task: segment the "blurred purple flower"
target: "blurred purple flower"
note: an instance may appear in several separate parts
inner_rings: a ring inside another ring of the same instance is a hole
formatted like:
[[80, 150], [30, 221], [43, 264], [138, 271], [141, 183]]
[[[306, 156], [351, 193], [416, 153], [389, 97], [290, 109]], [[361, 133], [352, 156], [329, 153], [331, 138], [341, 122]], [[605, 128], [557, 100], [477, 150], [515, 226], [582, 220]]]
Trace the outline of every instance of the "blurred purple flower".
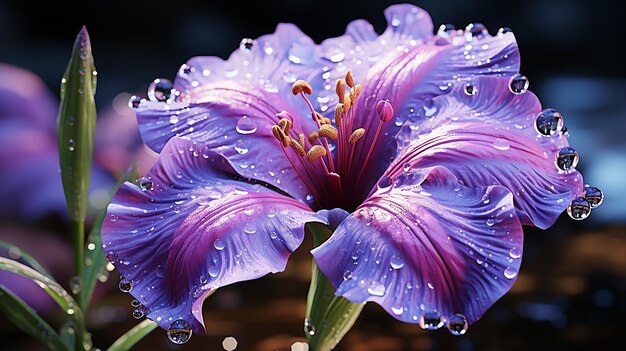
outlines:
[[350, 22], [345, 35], [316, 44], [291, 24], [280, 24], [274, 34], [244, 41], [226, 62], [216, 57], [195, 57], [181, 67], [173, 86], [165, 79], [155, 80], [148, 93], [150, 101], [135, 99], [140, 130], [146, 144], [161, 154], [158, 162], [138, 184], [125, 183], [114, 197], [103, 227], [103, 248], [124, 277], [119, 286], [143, 303], [142, 311], [164, 328], [175, 329], [174, 341], [182, 341], [180, 331], [203, 332], [202, 301], [214, 288], [284, 270], [288, 255], [302, 243], [305, 222], [323, 222], [336, 230], [330, 239], [312, 252], [320, 268], [342, 296], [354, 302], [375, 301], [397, 319], [434, 330], [448, 321], [449, 330], [459, 335], [512, 286], [520, 267], [523, 241], [522, 224], [548, 228], [575, 198], [582, 195], [582, 177], [575, 169], [578, 158], [561, 131], [560, 116], [549, 111], [542, 114], [538, 98], [527, 90], [527, 80], [519, 74], [519, 53], [513, 34], [505, 30], [492, 37], [481, 24], [471, 24], [463, 32], [443, 25], [435, 36], [431, 19], [425, 11], [410, 5], [393, 5], [384, 12], [389, 26], [380, 36], [366, 20]]

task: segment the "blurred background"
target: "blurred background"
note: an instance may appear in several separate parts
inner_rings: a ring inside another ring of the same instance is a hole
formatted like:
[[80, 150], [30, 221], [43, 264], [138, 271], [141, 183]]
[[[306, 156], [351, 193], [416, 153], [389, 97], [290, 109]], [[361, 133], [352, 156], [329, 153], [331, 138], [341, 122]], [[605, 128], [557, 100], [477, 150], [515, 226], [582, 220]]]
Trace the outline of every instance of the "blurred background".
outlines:
[[[453, 337], [445, 330], [425, 332], [416, 325], [399, 323], [374, 304], [368, 305], [354, 327], [336, 350], [557, 350], [626, 350], [626, 214], [624, 176], [626, 168], [626, 45], [623, 29], [624, 10], [621, 0], [431, 1], [410, 1], [429, 11], [435, 25], [450, 23], [461, 29], [471, 22], [483, 22], [492, 34], [505, 25], [515, 32], [522, 56], [522, 73], [530, 79], [530, 89], [539, 96], [544, 106], [556, 108], [562, 113], [570, 133], [570, 142], [582, 158], [578, 167], [587, 182], [604, 190], [606, 202], [585, 221], [575, 222], [564, 215], [546, 232], [527, 227], [524, 260], [517, 284], [463, 337]], [[273, 32], [278, 22], [294, 22], [317, 43], [328, 37], [340, 36], [349, 21], [364, 17], [380, 32], [386, 25], [382, 10], [396, 1], [266, 1], [250, 3], [231, 1], [158, 1], [45, 2], [35, 5], [26, 1], [2, 0], [0, 4], [0, 86], [23, 87], [21, 94], [0, 97], [15, 103], [0, 113], [30, 105], [28, 116], [21, 121], [0, 122], [0, 184], [15, 184], [16, 169], [43, 169], [31, 178], [20, 175], [20, 186], [10, 189], [0, 186], [0, 239], [26, 247], [64, 283], [70, 278], [71, 262], [61, 187], [56, 165], [54, 127], [59, 85], [75, 37], [82, 24], [89, 30], [98, 73], [97, 103], [99, 115], [93, 186], [90, 203], [94, 210], [107, 206], [108, 190], [134, 159], [140, 158], [145, 170], [155, 157], [143, 148], [137, 134], [133, 112], [126, 106], [130, 93], [144, 96], [148, 83], [158, 77], [173, 79], [180, 65], [192, 56], [213, 55], [225, 58], [238, 47], [241, 39]], [[234, 336], [238, 350], [291, 350], [294, 343], [304, 341], [302, 329], [310, 269], [308, 249], [312, 243], [305, 242], [282, 274], [221, 289], [204, 304], [208, 335], [194, 337], [181, 350], [223, 350], [223, 339]], [[98, 288], [89, 321], [95, 344], [103, 349], [134, 324], [129, 295], [117, 292], [117, 274], [113, 271]], [[2, 350], [41, 349], [0, 315]], [[136, 345], [137, 350], [178, 350], [159, 329]], [[19, 285], [51, 322], [61, 318], [38, 292]], [[24, 68], [17, 74], [13, 66]], [[18, 149], [22, 157], [12, 157]]]

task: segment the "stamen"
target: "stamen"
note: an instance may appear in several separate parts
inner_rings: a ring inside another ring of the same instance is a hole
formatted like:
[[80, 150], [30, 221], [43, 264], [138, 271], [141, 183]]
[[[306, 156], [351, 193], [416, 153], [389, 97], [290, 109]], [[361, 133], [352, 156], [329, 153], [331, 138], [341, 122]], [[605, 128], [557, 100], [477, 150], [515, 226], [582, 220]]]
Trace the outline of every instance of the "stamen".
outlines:
[[345, 87], [345, 83], [342, 79], [338, 79], [336, 82], [336, 93], [339, 99], [343, 99], [342, 98], [345, 94], [346, 90]]
[[310, 144], [314, 144], [315, 142], [319, 137], [319, 133], [314, 131], [310, 133], [308, 137], [308, 140]]
[[289, 147], [291, 138], [287, 135], [285, 133], [282, 128], [277, 125], [273, 125], [275, 126], [272, 126], [272, 130], [273, 134], [277, 140], [279, 140], [284, 147]]
[[334, 112], [334, 117], [336, 125], [341, 128], [342, 124], [344, 109], [344, 105], [340, 103], [336, 105]]
[[355, 130], [354, 130], [348, 140], [348, 143], [354, 145], [365, 133], [365, 129], [363, 128], [359, 128]]
[[323, 124], [318, 131], [318, 135], [321, 137], [325, 137], [332, 140], [336, 140], [338, 137], [338, 132], [336, 128], [329, 124]]
[[309, 95], [312, 95], [313, 90], [309, 83], [303, 80], [297, 80], [292, 86], [292, 92], [295, 96], [301, 93], [305, 93]]
[[283, 118], [279, 121], [278, 125], [284, 132], [287, 135], [292, 128], [292, 123], [289, 119], [285, 118]]
[[345, 111], [349, 110], [352, 104], [352, 100], [349, 93], [345, 93], [347, 94], [344, 94], [343, 102], [344, 108]]
[[315, 145], [307, 152], [306, 157], [309, 162], [313, 162], [321, 158], [322, 157], [326, 156], [327, 153], [325, 148], [323, 146], [319, 145]]
[[298, 155], [302, 156], [306, 156], [307, 154], [305, 150], [303, 145], [297, 141], [293, 139], [291, 139], [291, 141], [290, 146], [295, 150]]
[[299, 144], [304, 147], [305, 143], [305, 137], [303, 133], [300, 133], [298, 136]]
[[352, 74], [350, 70], [348, 70], [345, 77], [345, 81], [347, 85], [351, 88], [352, 88], [356, 85], [354, 85], [354, 80]]

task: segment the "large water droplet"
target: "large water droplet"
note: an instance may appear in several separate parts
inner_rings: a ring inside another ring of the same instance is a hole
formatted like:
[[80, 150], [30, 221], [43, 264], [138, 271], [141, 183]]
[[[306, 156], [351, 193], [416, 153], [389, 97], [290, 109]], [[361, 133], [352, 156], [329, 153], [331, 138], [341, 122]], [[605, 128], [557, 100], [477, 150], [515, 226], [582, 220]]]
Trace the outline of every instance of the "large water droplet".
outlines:
[[111, 263], [116, 264], [114, 263], [118, 263], [119, 259], [119, 255], [117, 253], [113, 252], [108, 252], [106, 255], [106, 259]]
[[235, 150], [237, 153], [242, 155], [247, 154], [249, 150], [248, 149], [244, 141], [240, 140], [238, 140], [235, 144], [234, 146]]
[[390, 188], [393, 183], [391, 178], [387, 176], [382, 176], [384, 177], [381, 177], [377, 184], [378, 184], [379, 191], [380, 190], [386, 190], [390, 189]]
[[510, 267], [507, 267], [504, 271], [504, 276], [508, 279], [512, 279], [516, 277], [517, 276], [517, 272], [514, 268]]
[[486, 27], [481, 23], [471, 23], [466, 27], [465, 32], [465, 37], [467, 41], [471, 41], [475, 39], [479, 39], [485, 37], [488, 33], [488, 31]]
[[138, 308], [133, 311], [132, 316], [136, 319], [140, 319], [144, 317], [144, 311], [140, 308]]
[[577, 152], [573, 148], [569, 147], [565, 147], [559, 151], [555, 163], [557, 167], [561, 170], [566, 171], [574, 169], [577, 165], [579, 161], [579, 157]]
[[239, 47], [241, 51], [248, 53], [252, 51], [256, 44], [256, 41], [250, 38], [245, 38], [241, 40]]
[[421, 315], [419, 320], [419, 324], [423, 329], [430, 330], [434, 330], [438, 329], [442, 327], [444, 323], [444, 319], [442, 315], [435, 311], [427, 312]]
[[384, 296], [386, 289], [384, 285], [378, 282], [373, 282], [367, 291], [372, 295], [377, 296]]
[[587, 201], [590, 204], [591, 208], [595, 208], [601, 205], [604, 199], [604, 197], [603, 193], [599, 188], [590, 186], [586, 186], [584, 190], [583, 196]]
[[522, 255], [522, 249], [517, 247], [512, 247], [509, 252], [509, 256], [514, 259], [519, 259]]
[[493, 143], [493, 147], [499, 150], [505, 151], [509, 149], [510, 147], [510, 146], [509, 142], [505, 139], [500, 138], [496, 138], [494, 142]]
[[549, 136], [554, 134], [559, 131], [563, 128], [563, 118], [561, 114], [553, 108], [548, 108], [543, 110], [537, 115], [536, 120], [535, 126], [537, 131], [541, 134], [545, 136]]
[[217, 277], [218, 273], [218, 271], [217, 267], [213, 265], [214, 266], [209, 267], [208, 272], [209, 276], [213, 278]]
[[468, 329], [468, 324], [467, 320], [465, 316], [461, 314], [456, 314], [449, 317], [447, 321], [447, 328], [450, 332], [452, 334], [457, 336], [462, 335], [466, 333]]
[[186, 321], [182, 319], [179, 319], [170, 324], [167, 331], [167, 335], [170, 341], [176, 344], [183, 344], [189, 341], [192, 335], [192, 330], [190, 324]]
[[473, 96], [477, 93], [478, 89], [477, 88], [472, 82], [468, 82], [465, 86], [464, 89], [464, 93], [469, 96]]
[[127, 278], [121, 277], [119, 284], [119, 290], [125, 293], [129, 293], [132, 290], [133, 286], [133, 285], [132, 281], [125, 279]]
[[403, 258], [399, 256], [395, 255], [393, 255], [390, 260], [390, 264], [393, 269], [401, 269], [404, 265], [405, 264]]
[[314, 325], [312, 324], [311, 320], [307, 318], [307, 319], [304, 320], [304, 329], [305, 335], [311, 336], [315, 335], [315, 331], [316, 329]]
[[129, 100], [128, 105], [129, 107], [134, 109], [138, 108], [142, 100], [143, 99], [135, 95], [132, 95]]
[[223, 241], [220, 239], [216, 239], [214, 243], [214, 247], [218, 250], [220, 250], [224, 249], [225, 245]]
[[141, 306], [141, 304], [138, 300], [134, 299], [130, 303], [132, 307], [137, 308]]
[[242, 116], [238, 121], [236, 127], [236, 131], [241, 134], [246, 135], [256, 132], [257, 128], [257, 124], [255, 120], [251, 118], [246, 116]]
[[148, 88], [148, 98], [152, 101], [171, 102], [173, 98], [173, 85], [171, 81], [167, 79], [163, 78], [158, 78], [151, 82]]
[[567, 212], [570, 217], [575, 220], [584, 220], [590, 215], [591, 211], [591, 206], [589, 202], [585, 198], [581, 197], [576, 197], [571, 203], [568, 207]]
[[149, 179], [145, 177], [141, 178], [137, 181], [137, 182], [142, 191], [149, 191], [153, 189], [153, 182]]
[[523, 75], [518, 73], [512, 76], [509, 81], [509, 89], [512, 93], [517, 94], [522, 94], [526, 92], [529, 86], [529, 82], [527, 78]]
[[256, 233], [257, 229], [257, 228], [254, 224], [250, 223], [246, 223], [243, 228], [244, 232], [248, 234], [252, 234]]
[[438, 29], [437, 34], [438, 36], [446, 38], [448, 37], [456, 31], [456, 29], [454, 25], [450, 24], [441, 24]]

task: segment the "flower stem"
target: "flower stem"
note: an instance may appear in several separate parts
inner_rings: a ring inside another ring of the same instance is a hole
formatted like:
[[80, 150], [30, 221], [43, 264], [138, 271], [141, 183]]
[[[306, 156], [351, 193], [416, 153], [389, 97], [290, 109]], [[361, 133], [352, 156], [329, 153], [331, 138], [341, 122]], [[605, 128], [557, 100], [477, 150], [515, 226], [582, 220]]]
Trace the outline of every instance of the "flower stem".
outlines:
[[[84, 245], [85, 237], [85, 220], [72, 220], [72, 241], [74, 255], [73, 266], [73, 277], [78, 277], [82, 279], [84, 273], [85, 257]], [[77, 303], [83, 308], [81, 299], [77, 298]], [[80, 289], [82, 289], [82, 280], [80, 283]]]

